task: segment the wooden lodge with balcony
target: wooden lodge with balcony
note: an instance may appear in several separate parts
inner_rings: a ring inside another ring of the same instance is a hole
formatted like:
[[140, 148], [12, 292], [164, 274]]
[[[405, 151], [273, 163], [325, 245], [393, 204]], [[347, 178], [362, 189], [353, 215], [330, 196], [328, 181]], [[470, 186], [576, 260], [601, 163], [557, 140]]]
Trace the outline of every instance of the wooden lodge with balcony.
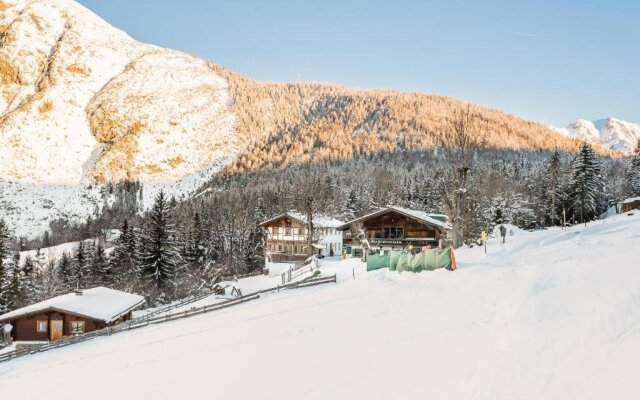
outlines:
[[308, 230], [306, 214], [293, 212], [287, 212], [262, 223], [261, 226], [266, 229], [267, 237], [265, 251], [266, 260], [273, 262], [302, 262], [311, 254], [317, 254], [321, 256], [329, 256], [340, 255], [342, 251], [342, 232], [336, 229], [345, 222], [317, 214], [313, 216], [313, 231], [312, 250], [308, 252], [307, 245]]
[[351, 221], [338, 227], [343, 233], [343, 241], [345, 246], [359, 248], [360, 240], [353, 237], [353, 228], [361, 229], [360, 234], [364, 234], [371, 247], [391, 250], [404, 249], [411, 245], [415, 248], [419, 249], [424, 246], [438, 247], [440, 240], [447, 240], [450, 226], [445, 215], [439, 214], [430, 214], [426, 212], [390, 206]]

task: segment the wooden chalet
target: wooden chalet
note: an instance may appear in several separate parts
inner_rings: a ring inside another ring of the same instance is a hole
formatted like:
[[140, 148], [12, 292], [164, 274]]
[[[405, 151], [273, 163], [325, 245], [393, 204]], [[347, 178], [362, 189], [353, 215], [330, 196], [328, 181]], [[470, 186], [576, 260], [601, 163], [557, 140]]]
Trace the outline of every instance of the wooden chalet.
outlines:
[[0, 324], [9, 322], [13, 327], [11, 334], [14, 341], [54, 341], [62, 339], [63, 337], [97, 330], [123, 322], [130, 319], [133, 310], [144, 303], [144, 298], [141, 296], [103, 287], [98, 287], [90, 289], [77, 291], [57, 297], [0, 315]]
[[307, 245], [308, 231], [306, 215], [294, 212], [286, 212], [262, 223], [261, 226], [266, 229], [267, 236], [266, 245], [266, 259], [273, 262], [302, 262], [311, 254], [317, 254], [323, 256], [329, 256], [340, 255], [342, 251], [342, 233], [337, 228], [345, 222], [321, 215], [313, 215], [313, 230], [312, 249], [308, 252]]
[[354, 235], [352, 231], [356, 226], [360, 229], [368, 241], [371, 247], [393, 250], [406, 248], [410, 245], [418, 249], [424, 246], [430, 246], [434, 247], [439, 245], [440, 240], [446, 240], [450, 229], [446, 216], [441, 214], [430, 214], [425, 212], [393, 206], [389, 206], [373, 213], [364, 216], [339, 226], [338, 230], [343, 231], [343, 239], [345, 246], [358, 249], [360, 241]]

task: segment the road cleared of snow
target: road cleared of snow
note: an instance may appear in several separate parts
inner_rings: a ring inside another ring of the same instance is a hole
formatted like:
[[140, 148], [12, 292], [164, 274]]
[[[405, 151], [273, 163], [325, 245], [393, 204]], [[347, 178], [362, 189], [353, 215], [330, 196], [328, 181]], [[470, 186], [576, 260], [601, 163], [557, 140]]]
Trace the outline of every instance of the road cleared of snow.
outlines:
[[589, 226], [533, 232], [517, 232], [503, 245], [498, 238], [490, 240], [487, 256], [480, 247], [457, 251], [459, 270], [401, 274], [384, 270], [367, 273], [357, 260], [324, 260], [322, 268], [328, 273], [339, 272], [339, 284], [266, 295], [261, 300], [222, 311], [91, 341], [0, 365], [0, 391], [13, 399], [68, 398], [69, 392], [50, 388], [73, 386], [74, 391], [90, 393], [93, 399], [112, 399], [116, 387], [118, 399], [228, 398], [247, 399], [422, 399], [427, 398], [466, 399], [636, 399], [640, 389], [637, 373], [640, 369], [640, 217], [621, 215]]

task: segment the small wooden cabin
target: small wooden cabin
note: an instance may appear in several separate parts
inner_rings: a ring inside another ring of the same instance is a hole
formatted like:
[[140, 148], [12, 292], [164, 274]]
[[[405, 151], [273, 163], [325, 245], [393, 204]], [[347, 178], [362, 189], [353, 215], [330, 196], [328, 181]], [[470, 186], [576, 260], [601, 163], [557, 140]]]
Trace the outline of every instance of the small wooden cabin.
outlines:
[[89, 332], [120, 323], [130, 319], [133, 310], [143, 304], [145, 299], [141, 296], [103, 287], [97, 287], [86, 290], [78, 290], [73, 293], [63, 295], [10, 312], [0, 316], [0, 323], [10, 323], [13, 327], [11, 334], [14, 341], [55, 341], [67, 336]]
[[622, 212], [624, 213], [633, 210], [640, 210], [640, 197], [635, 197], [637, 198], [629, 198], [623, 201], [622, 206]]

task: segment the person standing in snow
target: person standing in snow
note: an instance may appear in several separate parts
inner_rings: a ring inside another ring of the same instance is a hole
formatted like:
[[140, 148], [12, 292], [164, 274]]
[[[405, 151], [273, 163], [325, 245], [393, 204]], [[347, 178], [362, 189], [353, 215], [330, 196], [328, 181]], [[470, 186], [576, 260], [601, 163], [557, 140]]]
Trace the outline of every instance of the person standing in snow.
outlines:
[[504, 225], [500, 225], [500, 232], [503, 242], [504, 245], [505, 241], [507, 230], [505, 226]]

